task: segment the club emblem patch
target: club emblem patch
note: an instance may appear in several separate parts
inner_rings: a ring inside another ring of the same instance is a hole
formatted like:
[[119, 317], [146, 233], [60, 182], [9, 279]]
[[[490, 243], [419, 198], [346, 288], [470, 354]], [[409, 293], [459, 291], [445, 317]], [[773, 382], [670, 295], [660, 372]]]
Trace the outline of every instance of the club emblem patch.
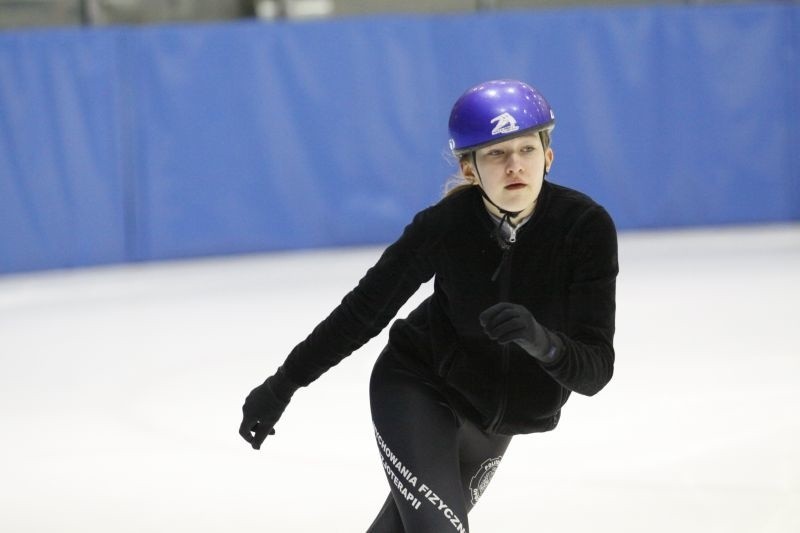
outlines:
[[482, 463], [475, 474], [471, 479], [470, 484], [470, 495], [472, 504], [475, 505], [478, 501], [486, 489], [494, 475], [502, 459], [502, 455], [498, 457], [488, 459]]

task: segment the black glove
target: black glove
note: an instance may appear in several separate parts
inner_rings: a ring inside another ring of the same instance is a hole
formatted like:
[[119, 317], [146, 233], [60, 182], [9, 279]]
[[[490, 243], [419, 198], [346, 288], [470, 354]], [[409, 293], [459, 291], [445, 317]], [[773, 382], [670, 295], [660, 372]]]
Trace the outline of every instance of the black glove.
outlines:
[[542, 362], [552, 362], [556, 356], [556, 346], [544, 328], [537, 322], [533, 316], [524, 306], [506, 302], [501, 302], [490, 307], [480, 314], [479, 321], [484, 330], [489, 337], [501, 344], [514, 342], [529, 354]]
[[239, 429], [239, 434], [256, 449], [260, 449], [261, 445], [267, 436], [275, 434], [274, 426], [281, 416], [298, 386], [291, 381], [280, 367], [277, 372], [263, 383], [251, 391], [247, 397], [242, 408], [243, 414], [243, 419]]

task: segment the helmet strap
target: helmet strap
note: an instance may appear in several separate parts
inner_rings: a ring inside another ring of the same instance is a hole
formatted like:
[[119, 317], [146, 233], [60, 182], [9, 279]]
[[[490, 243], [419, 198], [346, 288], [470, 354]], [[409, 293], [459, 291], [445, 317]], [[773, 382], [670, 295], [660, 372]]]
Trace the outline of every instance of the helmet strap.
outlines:
[[476, 152], [472, 150], [471, 156], [473, 168], [477, 177], [482, 196], [503, 215], [503, 220], [508, 220], [508, 218], [515, 218], [523, 211], [509, 211], [496, 204], [487, 194], [483, 185], [479, 170], [477, 165]]
[[[472, 151], [471, 155], [473, 168], [478, 180], [482, 196], [493, 206], [498, 209], [502, 216], [501, 221], [495, 229], [495, 238], [503, 248], [507, 248], [509, 245], [503, 236], [502, 229], [503, 224], [508, 224], [511, 228], [510, 219], [515, 218], [523, 211], [509, 211], [496, 204], [487, 194], [483, 185], [479, 170], [477, 165], [476, 152]], [[493, 281], [497, 273], [496, 271]]]
[[[514, 211], [510, 211], [503, 208], [496, 204], [488, 195], [485, 190], [477, 163], [476, 151], [472, 150], [471, 154], [472, 166], [477, 177], [482, 196], [502, 214], [500, 223], [496, 229], [496, 237], [500, 243], [505, 244], [505, 240], [502, 236], [502, 228], [503, 224], [507, 224], [511, 227], [510, 220], [519, 216], [524, 210]], [[547, 175], [549, 170], [545, 167], [543, 175], [543, 180]]]

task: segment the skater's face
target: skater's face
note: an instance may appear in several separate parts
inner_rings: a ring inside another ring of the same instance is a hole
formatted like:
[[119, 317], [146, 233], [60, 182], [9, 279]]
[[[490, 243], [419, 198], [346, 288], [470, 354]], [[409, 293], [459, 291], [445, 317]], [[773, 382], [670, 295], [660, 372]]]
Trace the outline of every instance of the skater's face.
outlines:
[[[461, 169], [464, 176], [470, 182], [482, 185], [487, 195], [499, 206], [508, 211], [523, 211], [517, 218], [524, 218], [532, 212], [541, 189], [545, 170], [549, 171], [554, 155], [550, 147], [545, 148], [538, 132], [500, 142], [478, 149], [473, 162], [472, 157], [467, 157], [461, 160]], [[498, 209], [484, 200], [489, 210], [498, 216], [502, 215]]]

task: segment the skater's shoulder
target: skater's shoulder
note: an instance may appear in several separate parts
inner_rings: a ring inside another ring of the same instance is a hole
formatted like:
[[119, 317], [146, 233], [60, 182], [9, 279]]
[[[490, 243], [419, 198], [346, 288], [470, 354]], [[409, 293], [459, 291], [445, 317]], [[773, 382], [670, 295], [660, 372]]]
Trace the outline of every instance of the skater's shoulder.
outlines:
[[578, 208], [601, 207], [597, 201], [593, 199], [590, 195], [577, 189], [562, 184], [558, 184], [550, 181], [546, 181], [544, 187], [549, 193], [553, 201], [560, 204]]
[[450, 193], [418, 212], [414, 218], [415, 222], [431, 223], [436, 224], [444, 224], [449, 221], [458, 220], [470, 215], [482, 206], [480, 199], [480, 193], [477, 187], [470, 187]]

